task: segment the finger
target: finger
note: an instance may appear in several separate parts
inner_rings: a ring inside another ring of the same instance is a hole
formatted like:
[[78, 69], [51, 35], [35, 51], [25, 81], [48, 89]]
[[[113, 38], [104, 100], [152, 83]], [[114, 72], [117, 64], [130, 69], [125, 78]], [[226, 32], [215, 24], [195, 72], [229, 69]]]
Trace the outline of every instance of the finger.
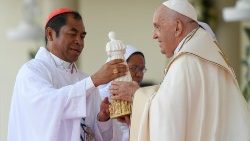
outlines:
[[117, 78], [125, 75], [125, 72], [121, 72], [117, 69], [113, 69], [115, 70], [112, 70], [111, 80], [113, 80]]
[[127, 65], [123, 64], [115, 64], [112, 66], [120, 69], [126, 69], [127, 67]]
[[102, 105], [105, 109], [109, 107], [109, 103], [107, 103], [103, 101], [102, 104]]
[[102, 119], [108, 120], [110, 116], [108, 115], [110, 114], [108, 114], [103, 111], [99, 113], [99, 116], [103, 118]]
[[[120, 86], [116, 84], [112, 84], [109, 88], [111, 90], [117, 90], [119, 87]], [[112, 81], [112, 83], [113, 83], [113, 82]]]
[[123, 76], [127, 74], [127, 72], [120, 72], [118, 73], [117, 74], [118, 78], [119, 77]]
[[126, 65], [119, 65], [115, 67], [117, 68], [115, 69], [117, 69], [119, 73], [124, 73], [128, 71], [128, 69]]
[[120, 117], [116, 119], [119, 120], [117, 121], [124, 123], [125, 123], [125, 121], [124, 117]]
[[103, 111], [103, 114], [106, 116], [104, 117], [109, 117], [110, 116], [108, 108], [107, 110]]
[[119, 81], [112, 81], [111, 84], [110, 88], [114, 87], [118, 85]]
[[113, 95], [126, 95], [126, 91], [124, 91], [120, 89], [110, 89], [109, 92]]
[[132, 82], [122, 81], [114, 81], [110, 84], [112, 85], [116, 85], [116, 86], [120, 87], [120, 85], [123, 85], [127, 83], [131, 83]]
[[109, 108], [109, 104], [102, 102], [101, 104], [101, 108], [100, 106], [101, 110], [105, 109], [104, 110], [108, 108]]
[[109, 89], [110, 90], [117, 90], [117, 91], [121, 88], [120, 85], [113, 84], [115, 85], [111, 85]]
[[112, 100], [117, 100], [121, 97], [119, 96], [115, 95], [117, 96], [112, 96]]
[[112, 95], [113, 96], [117, 95], [118, 93], [117, 94], [116, 90], [109, 90], [109, 91]]
[[113, 96], [112, 99], [115, 100], [123, 100], [128, 101], [127, 98], [119, 96]]
[[124, 62], [124, 60], [122, 59], [115, 59], [108, 62], [110, 65], [118, 64]]
[[112, 96], [112, 99], [115, 100], [122, 100], [131, 102], [132, 100], [132, 98], [128, 96]]
[[126, 115], [125, 120], [128, 125], [129, 127], [131, 122], [130, 123], [130, 118], [131, 117], [127, 116]]
[[108, 97], [105, 97], [103, 101], [105, 104], [109, 104], [109, 100]]
[[113, 74], [115, 75], [119, 73], [119, 70], [117, 68], [113, 68], [112, 71]]
[[106, 109], [105, 113], [106, 112], [109, 116], [110, 114], [110, 113], [109, 109]]

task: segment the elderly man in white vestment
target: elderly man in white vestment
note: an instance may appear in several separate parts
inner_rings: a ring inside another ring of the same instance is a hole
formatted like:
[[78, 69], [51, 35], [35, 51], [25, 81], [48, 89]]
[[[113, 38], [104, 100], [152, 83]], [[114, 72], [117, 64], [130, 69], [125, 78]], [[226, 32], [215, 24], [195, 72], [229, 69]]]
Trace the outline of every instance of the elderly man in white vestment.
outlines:
[[60, 8], [51, 12], [48, 17], [45, 28], [45, 33], [46, 47], [41, 47], [34, 58], [22, 66], [17, 76], [12, 99], [9, 121], [8, 136], [8, 141], [103, 141], [106, 134], [103, 129], [103, 125], [100, 121], [105, 121], [109, 119], [109, 113], [103, 108], [108, 101], [104, 101], [101, 105], [101, 99], [97, 87], [102, 84], [105, 84], [114, 79], [126, 74], [127, 69], [122, 60], [115, 60], [105, 64], [95, 73], [90, 76], [79, 71], [75, 64], [84, 47], [84, 39], [86, 34], [84, 25], [80, 14], [67, 8]]
[[154, 27], [153, 38], [157, 40], [162, 53], [167, 57], [171, 59], [165, 70], [165, 77], [160, 85], [143, 88], [138, 88], [135, 83], [121, 82], [115, 82], [110, 89], [111, 93], [118, 95], [116, 99], [127, 99], [122, 96], [126, 94], [134, 95], [131, 120], [130, 141], [250, 141], [250, 116], [246, 101], [243, 97], [239, 88], [233, 71], [227, 62], [224, 55], [210, 34], [198, 25], [196, 12], [190, 3], [186, 0], [168, 0], [158, 7], [154, 13], [153, 22]]

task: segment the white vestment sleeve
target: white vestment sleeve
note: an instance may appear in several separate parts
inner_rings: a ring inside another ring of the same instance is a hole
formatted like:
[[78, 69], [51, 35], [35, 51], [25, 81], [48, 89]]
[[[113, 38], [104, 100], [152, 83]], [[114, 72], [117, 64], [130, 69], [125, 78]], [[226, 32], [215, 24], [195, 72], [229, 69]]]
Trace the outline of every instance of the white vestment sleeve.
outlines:
[[[38, 67], [38, 65], [31, 65], [27, 64], [22, 67], [17, 76], [12, 99], [12, 103], [11, 107], [10, 116], [9, 129], [9, 134], [8, 136], [10, 141], [19, 138], [25, 140], [30, 139], [38, 141], [43, 140], [49, 140], [61, 138], [55, 133], [63, 132], [65, 137], [71, 138], [73, 134], [70, 129], [74, 129], [79, 130], [80, 126], [80, 118], [86, 116], [86, 96], [88, 92], [94, 87], [90, 79], [91, 78], [86, 78], [74, 84], [61, 87], [53, 84], [52, 76], [49, 76], [50, 73], [46, 73], [47, 70], [46, 67]], [[22, 126], [25, 126], [28, 131], [22, 130], [22, 134], [19, 136], [12, 131], [15, 129], [19, 131], [22, 129]], [[65, 127], [60, 127], [66, 125], [70, 125], [68, 119], [78, 119], [77, 122], [72, 123], [71, 126]], [[47, 128], [49, 124], [51, 128]], [[67, 129], [70, 132], [66, 132]], [[15, 137], [11, 134], [13, 133]], [[41, 137], [41, 133], [43, 133]], [[66, 123], [68, 124], [61, 124]]]
[[109, 141], [111, 140], [113, 135], [112, 136], [113, 132], [112, 123], [113, 123], [111, 119], [105, 122], [96, 121], [97, 123], [97, 127], [98, 127], [101, 134], [103, 138], [103, 141]]
[[[98, 114], [100, 110], [101, 98], [98, 89], [93, 89], [89, 92], [91, 92], [91, 95], [87, 95], [87, 116], [85, 120], [86, 120], [86, 125], [89, 126], [94, 134], [94, 140], [92, 141], [110, 141], [110, 140], [112, 136], [112, 130], [111, 131], [106, 129], [108, 126], [106, 125], [111, 123], [107, 122], [99, 122], [97, 119], [97, 114]], [[109, 136], [110, 134], [111, 136]]]
[[[43, 111], [45, 115], [49, 114], [46, 112], [51, 111], [50, 116], [61, 116], [65, 119], [70, 118], [86, 117], [86, 97], [87, 91], [94, 87], [89, 77], [82, 80], [74, 84], [66, 86], [59, 88], [55, 88], [52, 84], [50, 76], [42, 76], [48, 74], [46, 73], [40, 72], [44, 70], [40, 70], [33, 68], [25, 67], [20, 71], [25, 71], [18, 76], [17, 81], [23, 81], [16, 84], [19, 84], [16, 86], [22, 95], [27, 98], [26, 104], [29, 104], [30, 104], [31, 110], [33, 110], [41, 108], [41, 111], [36, 111], [42, 116], [40, 112]], [[33, 109], [33, 104], [36, 108]], [[29, 106], [27, 105], [27, 109]]]
[[[102, 134], [104, 141], [111, 141], [113, 137], [113, 120], [111, 119], [107, 120], [109, 121], [103, 122], [99, 122], [98, 120], [98, 127], [100, 127], [100, 131]], [[110, 99], [109, 86], [110, 88], [111, 83], [107, 83], [107, 84], [102, 85], [98, 87], [100, 96], [102, 101], [103, 100], [107, 97]]]
[[[90, 77], [88, 77], [74, 85], [75, 89], [73, 89], [70, 101], [68, 101], [68, 105], [65, 107], [64, 114], [64, 118], [73, 118], [78, 116], [84, 114], [84, 116], [79, 116], [81, 117], [85, 117], [86, 115], [86, 106], [81, 104], [87, 103], [86, 102], [86, 96], [93, 94], [91, 92], [91, 91], [94, 87], [94, 85]], [[85, 109], [85, 113], [84, 111], [83, 114], [81, 110], [77, 111], [76, 109], [80, 108], [78, 107], [81, 107]], [[75, 114], [71, 112], [75, 110]], [[73, 92], [74, 90], [76, 91], [74, 92]]]
[[[55, 62], [55, 61], [48, 51], [44, 48], [40, 48], [35, 58], [31, 60], [22, 66], [17, 75], [13, 93], [9, 117], [8, 134], [8, 141], [80, 141], [80, 129], [81, 125], [80, 123], [82, 118], [86, 118], [86, 127], [93, 127], [95, 121], [88, 121], [96, 118], [96, 114], [95, 107], [88, 106], [90, 102], [93, 106], [98, 102], [94, 98], [86, 99], [89, 97], [95, 97], [95, 92], [97, 89], [94, 85], [90, 77], [85, 74], [80, 72], [76, 69], [73, 71], [61, 65]], [[90, 116], [94, 114], [94, 118]]]

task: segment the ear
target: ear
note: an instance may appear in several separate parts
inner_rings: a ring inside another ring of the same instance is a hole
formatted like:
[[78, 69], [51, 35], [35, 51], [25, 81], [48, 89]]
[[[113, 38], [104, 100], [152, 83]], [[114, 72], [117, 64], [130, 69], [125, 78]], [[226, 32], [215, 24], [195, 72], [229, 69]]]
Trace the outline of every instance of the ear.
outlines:
[[48, 27], [46, 30], [46, 33], [45, 33], [48, 41], [53, 41], [53, 34], [54, 30], [52, 28]]
[[178, 37], [182, 34], [183, 30], [183, 26], [184, 26], [182, 21], [178, 19], [176, 21], [175, 37]]

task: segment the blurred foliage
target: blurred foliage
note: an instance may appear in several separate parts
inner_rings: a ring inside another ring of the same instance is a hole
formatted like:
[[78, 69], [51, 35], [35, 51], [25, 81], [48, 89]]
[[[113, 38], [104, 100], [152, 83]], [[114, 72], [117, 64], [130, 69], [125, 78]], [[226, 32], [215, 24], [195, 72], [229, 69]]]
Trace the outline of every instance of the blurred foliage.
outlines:
[[198, 20], [206, 23], [214, 30], [215, 30], [217, 24], [219, 12], [218, 11], [215, 4], [215, 0], [189, 0], [194, 6], [198, 14]]
[[[248, 45], [247, 45], [244, 52], [245, 52], [245, 57], [242, 61], [243, 68], [244, 67], [246, 67], [246, 71], [247, 70], [245, 74], [243, 75], [245, 75], [246, 83], [243, 88], [243, 94], [246, 100], [248, 101], [250, 98], [250, 44]], [[250, 28], [246, 28], [248, 27], [244, 28], [245, 33], [246, 33], [249, 40], [250, 42]]]

